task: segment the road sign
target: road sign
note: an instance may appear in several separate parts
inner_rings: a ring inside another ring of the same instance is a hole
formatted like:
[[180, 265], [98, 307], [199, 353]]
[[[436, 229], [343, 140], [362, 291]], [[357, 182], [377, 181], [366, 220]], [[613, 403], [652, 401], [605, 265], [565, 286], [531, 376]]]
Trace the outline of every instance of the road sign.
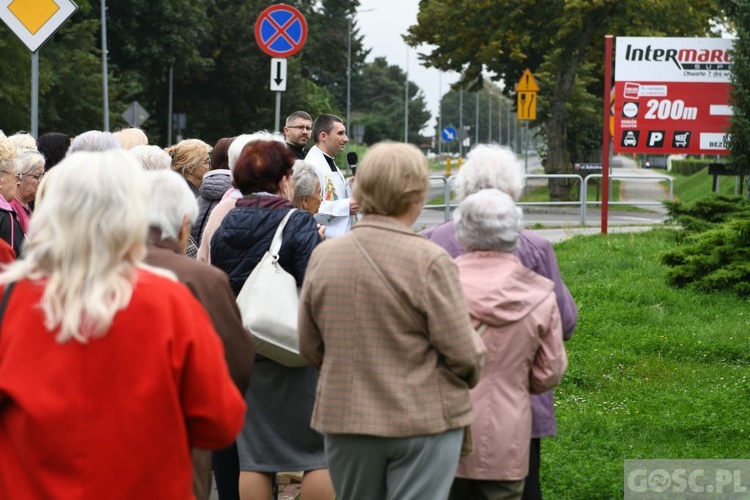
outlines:
[[517, 120], [536, 120], [536, 104], [537, 100], [536, 98], [537, 92], [517, 92]]
[[77, 5], [70, 0], [0, 0], [0, 17], [14, 33], [27, 47], [32, 52], [36, 52], [47, 39], [70, 18], [77, 9]]
[[255, 24], [255, 37], [261, 49], [271, 57], [282, 58], [290, 57], [300, 51], [305, 43], [308, 29], [306, 21], [300, 11], [291, 6], [283, 4], [275, 4], [265, 9], [258, 17]]
[[534, 77], [529, 69], [526, 69], [523, 73], [516, 87], [516, 91], [521, 92], [538, 92], [540, 89]]
[[270, 91], [285, 91], [287, 84], [287, 60], [283, 58], [273, 58], [271, 61], [271, 76]]
[[451, 142], [455, 140], [457, 136], [457, 134], [456, 129], [450, 126], [443, 128], [441, 132], [441, 136], [444, 142]]
[[138, 127], [142, 124], [148, 119], [150, 115], [137, 101], [133, 101], [126, 109], [121, 115], [126, 122], [133, 127]]
[[614, 118], [615, 122], [614, 151], [620, 153], [673, 154], [705, 154], [716, 155], [729, 154], [726, 131], [732, 112], [730, 101], [733, 39], [717, 38], [617, 37], [616, 42]]

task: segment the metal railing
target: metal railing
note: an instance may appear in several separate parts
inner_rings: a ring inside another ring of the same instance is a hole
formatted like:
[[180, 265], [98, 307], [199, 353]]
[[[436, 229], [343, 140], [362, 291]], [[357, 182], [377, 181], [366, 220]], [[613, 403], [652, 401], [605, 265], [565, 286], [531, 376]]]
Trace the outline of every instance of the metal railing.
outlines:
[[[578, 206], [580, 211], [580, 226], [586, 226], [587, 205], [601, 205], [602, 201], [587, 201], [588, 182], [591, 178], [602, 178], [603, 174], [590, 174], [585, 177], [577, 174], [528, 174], [525, 179], [577, 179], [580, 185], [579, 200], [573, 201], [518, 202], [518, 206]], [[459, 205], [450, 202], [453, 184], [455, 176], [441, 176], [436, 175], [428, 177], [432, 181], [443, 181], [443, 196], [444, 202], [440, 204], [427, 204], [423, 208], [440, 209], [444, 210], [444, 221], [451, 220], [452, 210]], [[669, 200], [674, 200], [674, 182], [672, 178], [658, 175], [642, 176], [615, 175], [610, 175], [610, 180], [656, 180], [669, 183]], [[658, 200], [652, 201], [609, 201], [609, 205], [659, 206], [663, 203]]]

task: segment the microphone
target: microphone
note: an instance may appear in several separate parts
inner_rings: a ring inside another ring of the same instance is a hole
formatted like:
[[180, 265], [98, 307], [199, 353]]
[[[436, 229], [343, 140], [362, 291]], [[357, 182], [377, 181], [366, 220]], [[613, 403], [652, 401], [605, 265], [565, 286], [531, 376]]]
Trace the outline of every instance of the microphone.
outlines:
[[352, 174], [354, 177], [356, 175], [356, 171], [358, 160], [358, 155], [357, 153], [352, 151], [347, 154], [347, 162], [350, 168], [351, 168]]

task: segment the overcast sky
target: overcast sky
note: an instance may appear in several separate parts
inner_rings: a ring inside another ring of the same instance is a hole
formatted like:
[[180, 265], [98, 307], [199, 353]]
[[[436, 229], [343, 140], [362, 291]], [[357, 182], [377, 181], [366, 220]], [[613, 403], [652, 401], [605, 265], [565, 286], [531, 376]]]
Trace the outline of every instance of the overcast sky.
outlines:
[[372, 61], [375, 57], [384, 56], [389, 64], [395, 64], [407, 72], [407, 52], [408, 54], [408, 70], [409, 80], [417, 84], [424, 92], [432, 120], [428, 129], [422, 133], [431, 133], [436, 124], [440, 96], [448, 91], [450, 85], [459, 79], [455, 73], [443, 73], [433, 68], [425, 68], [419, 64], [418, 50], [408, 48], [401, 36], [406, 33], [408, 27], [416, 23], [419, 0], [362, 0], [356, 16], [356, 25], [364, 39], [364, 47], [371, 49], [368, 61]]

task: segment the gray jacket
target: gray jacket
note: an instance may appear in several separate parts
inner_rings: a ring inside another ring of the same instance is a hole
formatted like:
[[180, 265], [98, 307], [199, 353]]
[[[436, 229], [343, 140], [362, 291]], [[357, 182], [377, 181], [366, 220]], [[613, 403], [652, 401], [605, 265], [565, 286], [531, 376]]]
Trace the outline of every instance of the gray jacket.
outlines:
[[210, 214], [214, 207], [223, 197], [227, 190], [231, 189], [231, 171], [223, 169], [219, 169], [208, 172], [204, 175], [197, 200], [199, 209], [198, 216], [191, 230], [191, 235], [199, 247], [202, 235]]

